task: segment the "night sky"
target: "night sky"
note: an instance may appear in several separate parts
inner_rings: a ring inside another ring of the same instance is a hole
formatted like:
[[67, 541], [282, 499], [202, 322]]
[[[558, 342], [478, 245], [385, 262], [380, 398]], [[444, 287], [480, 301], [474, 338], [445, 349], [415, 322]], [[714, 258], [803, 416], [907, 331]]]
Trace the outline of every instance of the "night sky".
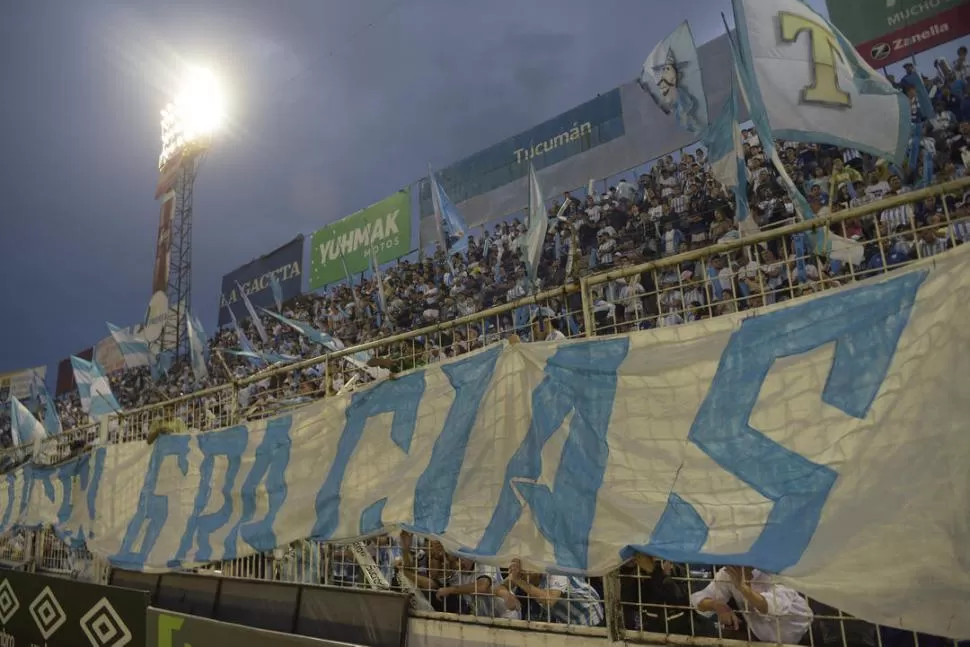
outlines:
[[173, 2], [82, 0], [9, 0], [0, 6], [0, 131], [5, 149], [0, 169], [0, 302], [3, 306], [0, 372], [53, 363], [106, 337], [105, 320], [124, 326], [142, 321], [149, 298], [158, 213], [154, 196], [159, 148], [158, 112], [178, 86], [179, 70], [192, 63], [210, 66], [222, 77], [229, 92], [230, 124], [214, 145], [198, 178], [195, 202], [193, 309], [210, 332], [214, 327], [221, 276], [262, 253], [374, 202], [426, 174], [428, 162], [440, 168], [637, 77], [646, 54], [684, 19], [689, 19], [698, 44], [722, 34], [721, 11], [729, 12], [728, 0], [671, 3], [659, 0], [311, 0]]

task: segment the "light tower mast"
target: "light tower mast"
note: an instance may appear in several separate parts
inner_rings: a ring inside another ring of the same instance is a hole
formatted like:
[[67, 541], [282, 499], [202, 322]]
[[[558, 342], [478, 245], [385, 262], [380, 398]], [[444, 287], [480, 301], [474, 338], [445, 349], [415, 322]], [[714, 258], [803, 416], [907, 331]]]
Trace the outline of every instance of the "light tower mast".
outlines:
[[212, 134], [222, 124], [223, 107], [218, 87], [211, 73], [203, 70], [194, 70], [185, 87], [161, 112], [161, 134], [162, 148], [159, 160], [159, 178], [155, 197], [161, 203], [152, 290], [153, 295], [149, 313], [149, 328], [157, 332], [154, 341], [156, 352], [169, 354], [173, 360], [188, 355], [188, 341], [185, 322], [191, 303], [193, 203], [195, 179], [212, 141]]

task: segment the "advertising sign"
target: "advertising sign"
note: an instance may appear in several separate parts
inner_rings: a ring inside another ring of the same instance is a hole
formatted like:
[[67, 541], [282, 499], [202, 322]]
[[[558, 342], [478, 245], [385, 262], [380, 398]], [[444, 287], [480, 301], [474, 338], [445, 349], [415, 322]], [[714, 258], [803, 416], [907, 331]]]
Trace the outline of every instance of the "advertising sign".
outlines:
[[[618, 88], [561, 114], [518, 135], [509, 138], [469, 157], [438, 173], [439, 182], [453, 202], [457, 204], [526, 176], [531, 162], [538, 170], [589, 150], [622, 136], [625, 132], [620, 92]], [[429, 182], [425, 179], [421, 184], [420, 201], [422, 217], [434, 214]]]
[[856, 47], [860, 54], [873, 67], [883, 67], [937, 46], [957, 39], [970, 33], [970, 3], [961, 0], [839, 0], [826, 0], [831, 21]]
[[272, 279], [274, 275], [279, 282], [284, 302], [302, 293], [303, 261], [303, 247], [304, 237], [300, 235], [288, 243], [246, 264], [223, 277], [222, 283], [218, 321], [220, 327], [231, 322], [229, 311], [230, 307], [238, 319], [248, 318], [248, 314], [236, 283], [246, 292], [252, 304], [258, 307], [270, 308], [274, 307], [274, 298], [272, 288]]
[[336, 642], [258, 629], [171, 612], [150, 609], [148, 613], [148, 647], [186, 647], [208, 645], [232, 645], [236, 647], [261, 647], [265, 645], [273, 645], [281, 647], [348, 647], [349, 643]]
[[156, 247], [155, 263], [153, 274], [152, 293], [167, 292], [171, 251], [172, 223], [176, 196], [172, 193], [165, 196], [162, 203], [160, 213]]
[[20, 399], [24, 399], [30, 397], [30, 385], [34, 375], [42, 382], [46, 376], [46, 366], [39, 366], [37, 367], [25, 369], [0, 375], [0, 395], [3, 401], [11, 395]]
[[346, 271], [352, 274], [360, 273], [369, 268], [372, 253], [376, 258], [379, 265], [404, 256], [410, 252], [411, 228], [410, 189], [405, 189], [367, 208], [314, 232], [311, 243], [311, 271], [309, 288], [313, 290], [344, 279]]
[[142, 592], [14, 571], [2, 571], [0, 575], [0, 644], [29, 645], [43, 645], [47, 647], [74, 647], [90, 645], [94, 647], [120, 647], [126, 645], [139, 645], [145, 642], [148, 595]]

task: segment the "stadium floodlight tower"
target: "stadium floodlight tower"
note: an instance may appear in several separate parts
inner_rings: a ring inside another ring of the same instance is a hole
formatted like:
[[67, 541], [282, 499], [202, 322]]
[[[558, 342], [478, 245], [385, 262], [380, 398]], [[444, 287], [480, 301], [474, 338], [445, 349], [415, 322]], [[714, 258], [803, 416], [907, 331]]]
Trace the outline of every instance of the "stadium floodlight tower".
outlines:
[[158, 352], [169, 352], [173, 359], [189, 354], [185, 321], [191, 303], [193, 202], [195, 180], [199, 169], [211, 145], [213, 134], [224, 124], [224, 109], [223, 94], [215, 76], [209, 70], [194, 68], [190, 72], [182, 89], [161, 112], [161, 132], [162, 150], [158, 161], [159, 177], [155, 198], [161, 202], [152, 297], [146, 330], [153, 330], [155, 334], [148, 334]]

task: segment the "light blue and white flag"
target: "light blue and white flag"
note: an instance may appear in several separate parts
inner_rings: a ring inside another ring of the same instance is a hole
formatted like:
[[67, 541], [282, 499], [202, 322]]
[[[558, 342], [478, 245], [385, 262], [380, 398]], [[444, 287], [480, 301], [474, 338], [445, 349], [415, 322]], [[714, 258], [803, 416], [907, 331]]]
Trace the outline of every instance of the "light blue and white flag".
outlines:
[[248, 296], [240, 284], [236, 282], [237, 287], [242, 297], [244, 304], [263, 344], [269, 344], [269, 337], [261, 320], [253, 305], [249, 299]]
[[125, 365], [129, 368], [138, 368], [152, 365], [153, 359], [149, 341], [143, 337], [134, 333], [120, 328], [110, 322], [106, 322], [109, 332], [116, 343], [123, 357]]
[[[778, 154], [773, 135], [768, 114], [763, 104], [751, 98], [757, 90], [755, 74], [750, 59], [746, 59], [737, 42], [730, 38], [737, 82], [765, 154], [774, 167], [794, 206], [796, 211], [803, 220], [813, 219], [816, 215], [786, 170]], [[828, 256], [836, 260], [857, 265], [861, 263], [864, 257], [864, 247], [852, 240], [833, 234], [826, 228], [824, 232], [806, 232], [806, 237], [811, 241], [816, 253]], [[798, 0], [768, 0], [773, 3], [792, 3], [799, 4]], [[740, 2], [746, 0], [735, 0], [736, 11]]]
[[274, 300], [275, 303], [279, 312], [282, 312], [283, 297], [282, 288], [279, 280], [275, 273], [270, 273], [270, 284]]
[[373, 246], [372, 248], [370, 261], [374, 280], [376, 282], [378, 303], [377, 303], [381, 316], [386, 317], [387, 315], [387, 304], [384, 287], [383, 278], [379, 268]]
[[437, 180], [434, 172], [429, 165], [429, 176], [431, 185], [432, 199], [436, 219], [439, 224], [441, 233], [444, 239], [442, 242], [448, 254], [463, 253], [468, 249], [467, 227], [461, 215]]
[[[727, 188], [732, 189], [735, 194], [735, 215], [738, 223], [747, 223], [749, 213], [747, 196], [748, 176], [743, 147], [741, 130], [738, 118], [740, 111], [740, 99], [737, 92], [736, 83], [732, 78], [731, 93], [718, 117], [710, 124], [703, 137], [715, 179]], [[751, 218], [749, 225], [753, 225], [755, 231], [758, 227]]]
[[914, 87], [919, 116], [924, 120], [928, 120], [935, 117], [935, 113], [931, 99], [921, 76], [917, 70], [904, 76], [900, 81], [900, 85]]
[[186, 324], [188, 335], [190, 357], [193, 373], [198, 381], [204, 381], [208, 379], [208, 370], [206, 362], [206, 350], [207, 348], [205, 334], [201, 324], [194, 314], [189, 313], [186, 318]]
[[530, 162], [529, 181], [529, 195], [530, 199], [529, 206], [528, 229], [524, 238], [524, 254], [528, 271], [530, 292], [535, 283], [545, 241], [548, 225], [548, 218], [546, 213], [543, 194], [539, 184], [534, 166]]
[[29, 446], [38, 441], [42, 441], [48, 436], [44, 427], [22, 402], [11, 395], [9, 400], [10, 408], [11, 433], [14, 447]]
[[658, 44], [644, 62], [639, 80], [641, 88], [649, 94], [665, 114], [673, 114], [681, 127], [692, 133], [700, 133], [707, 125], [709, 119], [707, 101], [696, 46], [689, 26], [686, 20], [670, 35]]
[[72, 355], [71, 362], [83, 411], [93, 419], [98, 420], [107, 415], [121, 411], [120, 405], [111, 391], [109, 382], [102, 369], [95, 361], [87, 361]]
[[43, 421], [46, 432], [50, 436], [58, 434], [62, 431], [62, 424], [59, 417], [54, 399], [48, 391], [44, 382], [35, 374], [34, 378], [37, 382], [39, 387], [39, 395], [44, 401], [44, 419]]
[[824, 17], [799, 0], [733, 0], [736, 32], [747, 79], [747, 104], [755, 111], [764, 113], [772, 136], [779, 140], [823, 143], [866, 152], [902, 165], [910, 136], [910, 108], [908, 100], [863, 60], [845, 37]]
[[[332, 352], [343, 350], [346, 346], [342, 341], [307, 324], [293, 320], [282, 315], [271, 312], [264, 309], [267, 314], [295, 330], [312, 342], [324, 347]], [[372, 354], [366, 351], [362, 351], [343, 358], [356, 368], [362, 369], [374, 378], [378, 379], [387, 375], [387, 370], [368, 366], [368, 361], [372, 358]]]
[[258, 366], [262, 361], [262, 355], [256, 351], [248, 337], [239, 325], [234, 313], [230, 307], [229, 312], [237, 337], [237, 340], [241, 348], [241, 352], [233, 353], [249, 359], [251, 364]]

